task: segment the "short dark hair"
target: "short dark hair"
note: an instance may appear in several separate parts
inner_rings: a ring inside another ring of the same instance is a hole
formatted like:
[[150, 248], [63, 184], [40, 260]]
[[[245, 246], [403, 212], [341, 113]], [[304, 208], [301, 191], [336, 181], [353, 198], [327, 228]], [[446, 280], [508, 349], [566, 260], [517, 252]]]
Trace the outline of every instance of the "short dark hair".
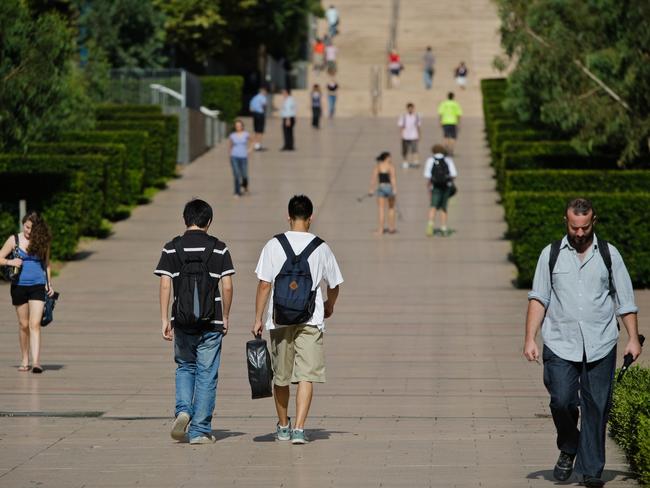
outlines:
[[453, 92], [448, 92], [447, 98], [450, 100], [453, 100], [455, 95], [454, 94]]
[[440, 153], [444, 155], [447, 155], [447, 152], [445, 146], [437, 143], [432, 146], [432, 150], [431, 148], [433, 154], [437, 154]]
[[409, 108], [414, 108], [414, 104], [412, 102], [408, 102], [406, 106], [407, 110]]
[[390, 157], [390, 152], [386, 151], [382, 151], [376, 158], [377, 163], [378, 162], [382, 162], [386, 160], [386, 159]]
[[291, 220], [306, 220], [312, 216], [313, 212], [313, 205], [310, 199], [305, 195], [294, 195], [290, 200], [288, 206], [288, 210], [289, 216]]
[[591, 201], [587, 199], [583, 198], [576, 198], [569, 201], [566, 206], [565, 211], [565, 216], [568, 215], [569, 210], [570, 210], [577, 215], [588, 215], [591, 211], [595, 217], [595, 210]]
[[190, 201], [186, 204], [183, 212], [183, 216], [185, 224], [188, 227], [195, 225], [201, 228], [206, 228], [211, 223], [213, 216], [213, 211], [210, 205], [201, 199], [195, 198]]

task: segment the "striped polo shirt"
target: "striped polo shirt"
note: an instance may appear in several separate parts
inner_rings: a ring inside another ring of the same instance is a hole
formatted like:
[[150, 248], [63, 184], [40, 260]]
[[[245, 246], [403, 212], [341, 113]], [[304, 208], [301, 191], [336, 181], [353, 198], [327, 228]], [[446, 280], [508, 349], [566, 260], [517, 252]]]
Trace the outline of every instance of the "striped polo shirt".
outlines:
[[[216, 244], [212, 255], [207, 263], [209, 275], [218, 281], [224, 276], [233, 275], [235, 271], [229, 250], [225, 243], [201, 230], [187, 230], [181, 239], [181, 244], [185, 253], [202, 253], [211, 242], [216, 239]], [[168, 276], [172, 278], [174, 290], [178, 289], [178, 279], [181, 268], [181, 263], [174, 248], [173, 241], [164, 244], [159, 262], [153, 274], [160, 276]], [[213, 322], [213, 330], [223, 331], [223, 317], [220, 294], [217, 288], [217, 298], [216, 316]], [[177, 296], [174, 292], [174, 302]]]

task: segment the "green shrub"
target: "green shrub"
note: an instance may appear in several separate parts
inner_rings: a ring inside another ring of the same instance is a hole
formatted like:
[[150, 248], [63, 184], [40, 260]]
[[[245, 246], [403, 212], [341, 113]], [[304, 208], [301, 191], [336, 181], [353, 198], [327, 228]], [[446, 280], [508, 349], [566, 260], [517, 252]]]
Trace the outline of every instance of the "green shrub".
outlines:
[[232, 123], [242, 110], [242, 100], [243, 78], [240, 76], [200, 76], [202, 87], [202, 104], [208, 108], [220, 111], [220, 119], [230, 123]]
[[521, 287], [530, 287], [539, 255], [543, 248], [553, 241], [562, 238], [566, 231], [563, 219], [566, 202], [578, 196], [591, 199], [594, 204], [598, 218], [596, 229], [597, 234], [614, 244], [622, 255], [633, 282], [638, 287], [650, 287], [650, 252], [647, 243], [650, 238], [650, 221], [646, 217], [650, 212], [650, 193], [592, 193], [588, 192], [574, 193], [546, 192], [507, 192], [504, 197], [504, 204], [508, 231], [507, 235], [512, 241], [512, 258], [518, 270], [517, 284]]
[[626, 454], [633, 470], [639, 475], [640, 482], [646, 486], [650, 483], [650, 369], [635, 366], [630, 368], [620, 383], [615, 384], [612, 406], [609, 423], [610, 433]]
[[[99, 111], [98, 116], [98, 120], [107, 121], [131, 121], [135, 122], [146, 121], [157, 121], [165, 123], [165, 136], [163, 142], [163, 158], [161, 164], [161, 176], [166, 177], [173, 177], [176, 173], [178, 142], [179, 119], [177, 115], [166, 115], [151, 113], [140, 113], [112, 110]], [[109, 106], [105, 105], [104, 109], [112, 108], [115, 106]]]
[[147, 105], [125, 104], [100, 104], [95, 107], [95, 117], [100, 120], [110, 118], [110, 115], [124, 113], [132, 113], [156, 115], [162, 115], [162, 109], [160, 105]]
[[522, 124], [522, 127], [518, 129], [508, 129], [491, 134], [492, 144], [492, 155], [494, 160], [497, 161], [502, 157], [504, 145], [509, 142], [516, 141], [540, 141], [552, 139], [554, 137], [550, 132], [542, 130], [532, 129]]
[[650, 171], [640, 170], [520, 170], [514, 171], [510, 170], [506, 172], [505, 191], [556, 192], [571, 192], [575, 193], [588, 192], [597, 192], [603, 189], [613, 192], [644, 192], [650, 190]]
[[106, 156], [106, 163], [104, 169], [104, 179], [103, 184], [104, 202], [103, 215], [108, 218], [112, 218], [115, 216], [122, 197], [121, 195], [126, 179], [126, 169], [125, 165], [126, 151], [126, 147], [122, 144], [94, 144], [65, 142], [63, 143], [36, 143], [30, 145], [29, 150], [30, 154], [62, 154], [75, 155], [96, 154]]
[[[41, 213], [51, 228], [53, 238], [52, 242], [51, 253], [53, 259], [68, 259], [74, 255], [81, 231], [81, 223], [85, 214], [84, 203], [85, 192], [89, 178], [89, 174], [83, 170], [67, 168], [53, 164], [51, 169], [44, 172], [35, 172], [27, 165], [27, 172], [23, 172], [23, 168], [15, 165], [7, 168], [0, 160], [3, 182], [6, 186], [1, 197], [12, 203], [20, 199], [26, 199], [30, 210], [36, 210]], [[9, 213], [10, 221], [5, 218], [1, 219], [11, 223], [11, 228], [4, 228], [3, 236], [15, 232], [17, 224], [17, 207], [13, 212], [13, 217]], [[0, 208], [8, 205], [0, 203]], [[25, 185], [25, 181], [29, 181], [29, 185]]]
[[[19, 184], [17, 190], [29, 195], [28, 202], [31, 206], [30, 198], [38, 198], [38, 194], [32, 191], [32, 187], [36, 187], [36, 180], [41, 180], [47, 183], [47, 179], [43, 175], [53, 174], [84, 173], [84, 177], [77, 175], [75, 182], [75, 187], [80, 196], [83, 212], [78, 220], [80, 232], [86, 235], [96, 236], [100, 231], [104, 204], [103, 192], [104, 170], [107, 157], [96, 155], [73, 156], [59, 155], [37, 155], [3, 154], [0, 158], [0, 173], [19, 172], [23, 175], [29, 175], [29, 185]], [[3, 189], [3, 200], [8, 190]], [[83, 179], [83, 185], [77, 183]], [[60, 207], [61, 212], [66, 210]]]
[[143, 188], [144, 162], [145, 150], [149, 134], [145, 131], [74, 131], [63, 133], [61, 137], [63, 141], [86, 143], [113, 144], [123, 144], [126, 148], [126, 168], [121, 198], [121, 202], [128, 205], [135, 203]]
[[96, 128], [101, 131], [119, 131], [123, 130], [134, 131], [146, 131], [149, 136], [146, 140], [145, 151], [145, 160], [143, 179], [143, 186], [150, 186], [163, 176], [161, 169], [163, 165], [163, 149], [165, 145], [166, 132], [165, 123], [158, 120], [124, 121], [126, 120], [114, 120], [112, 121], [97, 121]]

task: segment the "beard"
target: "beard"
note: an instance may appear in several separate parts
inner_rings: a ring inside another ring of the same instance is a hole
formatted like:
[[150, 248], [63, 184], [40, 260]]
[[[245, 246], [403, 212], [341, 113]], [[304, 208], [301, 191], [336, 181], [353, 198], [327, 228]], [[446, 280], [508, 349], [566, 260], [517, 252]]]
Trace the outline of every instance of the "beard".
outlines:
[[579, 237], [568, 234], [568, 238], [569, 242], [573, 248], [580, 252], [584, 252], [591, 243], [593, 239], [594, 233], [593, 228], [589, 233], [585, 233], [584, 235]]

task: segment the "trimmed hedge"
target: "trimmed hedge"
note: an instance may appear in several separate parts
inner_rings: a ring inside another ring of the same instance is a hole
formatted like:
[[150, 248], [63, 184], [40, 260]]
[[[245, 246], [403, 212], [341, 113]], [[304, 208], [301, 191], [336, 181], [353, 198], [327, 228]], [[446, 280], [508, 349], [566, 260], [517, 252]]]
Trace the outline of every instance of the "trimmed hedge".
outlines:
[[[578, 196], [574, 193], [548, 192], [507, 192], [504, 197], [505, 214], [508, 225], [508, 238], [512, 239], [512, 258], [518, 270], [517, 286], [530, 288], [539, 255], [543, 248], [553, 241], [561, 238], [566, 232], [563, 218], [566, 202]], [[646, 217], [650, 212], [650, 193], [597, 193], [581, 192], [579, 196], [590, 199], [594, 204], [598, 217], [596, 232], [617, 247], [624, 259], [634, 285], [638, 287], [650, 287], [650, 250], [647, 245], [650, 235], [650, 221]]]
[[[101, 235], [102, 213], [104, 202], [103, 192], [104, 170], [107, 158], [99, 155], [70, 156], [60, 155], [38, 155], [4, 154], [0, 156], [0, 171], [3, 175], [3, 179], [11, 172], [27, 175], [34, 180], [43, 180], [46, 184], [44, 191], [49, 189], [48, 181], [42, 175], [53, 174], [66, 174], [71, 172], [75, 173], [74, 187], [80, 198], [83, 212], [78, 219], [79, 231], [84, 234], [92, 236]], [[30, 197], [39, 199], [39, 194], [31, 191], [31, 187], [36, 184], [30, 181], [28, 189], [24, 183], [19, 185], [18, 191], [24, 192]], [[3, 189], [3, 199], [9, 190]], [[65, 207], [60, 207], [59, 211], [64, 212]], [[76, 173], [84, 173], [83, 177]], [[29, 205], [31, 199], [27, 198]], [[62, 199], [68, 198], [64, 195]], [[43, 207], [48, 211], [48, 207]]]
[[232, 123], [242, 110], [242, 94], [244, 79], [240, 76], [200, 76], [202, 87], [202, 104], [208, 108], [220, 111], [220, 119], [228, 123]]
[[153, 105], [149, 104], [145, 105], [127, 104], [100, 104], [95, 106], [95, 115], [97, 119], [103, 119], [110, 118], [111, 114], [128, 113], [148, 114], [155, 115], [162, 115], [162, 109], [160, 105]]
[[122, 192], [126, 182], [126, 169], [125, 165], [126, 153], [126, 147], [122, 144], [94, 144], [65, 142], [63, 143], [37, 143], [30, 145], [29, 152], [33, 154], [62, 154], [75, 155], [96, 154], [106, 156], [106, 163], [104, 167], [103, 182], [104, 204], [103, 215], [110, 219], [114, 218], [117, 214]]
[[544, 192], [572, 192], [576, 193], [601, 191], [606, 188], [610, 192], [647, 192], [650, 188], [650, 171], [640, 170], [522, 170], [512, 171], [508, 170], [506, 174], [504, 192], [517, 191]]
[[176, 170], [178, 151], [178, 140], [179, 120], [177, 115], [167, 115], [148, 113], [137, 113], [126, 111], [115, 110], [113, 106], [101, 106], [103, 107], [98, 113], [98, 120], [107, 121], [130, 121], [134, 122], [153, 121], [163, 122], [165, 126], [165, 134], [163, 142], [163, 152], [160, 170], [162, 177], [170, 177], [176, 175]]
[[115, 120], [111, 121], [97, 121], [96, 128], [101, 131], [120, 131], [124, 130], [133, 131], [146, 131], [149, 136], [146, 140], [145, 151], [143, 182], [144, 187], [156, 185], [163, 176], [162, 170], [163, 164], [162, 159], [166, 136], [166, 130], [164, 122], [157, 120], [144, 120], [138, 121]]
[[544, 131], [528, 128], [522, 124], [521, 128], [515, 129], [510, 128], [502, 131], [494, 131], [494, 133], [490, 134], [493, 160], [497, 161], [502, 157], [504, 145], [509, 142], [516, 141], [542, 141], [552, 139], [552, 135], [549, 131]]
[[[59, 165], [52, 165], [52, 169], [41, 172], [36, 168], [27, 168], [15, 166], [7, 167], [1, 160], [3, 183], [7, 184], [1, 198], [13, 201], [23, 198], [27, 199], [29, 209], [34, 209], [40, 212], [52, 230], [52, 240], [51, 255], [53, 259], [69, 259], [74, 255], [81, 232], [81, 222], [87, 213], [84, 204], [86, 189], [95, 177], [80, 169], [65, 168]], [[0, 214], [0, 221], [7, 222], [0, 228], [2, 238], [15, 232], [17, 227], [17, 215]], [[25, 186], [25, 181], [29, 181], [29, 185]]]
[[62, 133], [61, 138], [64, 141], [84, 143], [111, 144], [123, 144], [126, 149], [126, 166], [123, 189], [120, 202], [127, 204], [134, 204], [141, 193], [143, 189], [144, 161], [146, 144], [149, 137], [147, 131], [74, 131]]
[[612, 407], [609, 421], [610, 433], [626, 454], [632, 468], [638, 474], [640, 483], [646, 486], [650, 486], [650, 369], [634, 366], [628, 370], [620, 383], [615, 384]]

